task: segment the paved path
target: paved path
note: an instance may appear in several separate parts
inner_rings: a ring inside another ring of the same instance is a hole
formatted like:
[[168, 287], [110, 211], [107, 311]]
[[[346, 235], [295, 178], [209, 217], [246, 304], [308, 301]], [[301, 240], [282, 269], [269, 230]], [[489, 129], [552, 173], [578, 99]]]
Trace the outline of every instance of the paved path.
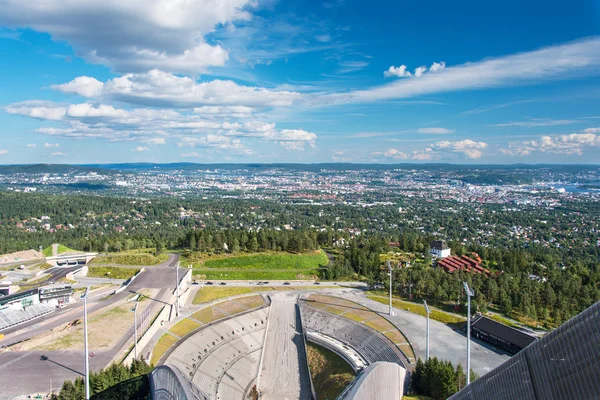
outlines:
[[301, 334], [296, 328], [297, 321], [295, 308], [297, 293], [278, 293], [271, 295], [272, 301], [269, 325], [267, 331], [267, 339], [259, 389], [263, 394], [262, 398], [267, 400], [310, 399], [310, 388], [307, 374]]

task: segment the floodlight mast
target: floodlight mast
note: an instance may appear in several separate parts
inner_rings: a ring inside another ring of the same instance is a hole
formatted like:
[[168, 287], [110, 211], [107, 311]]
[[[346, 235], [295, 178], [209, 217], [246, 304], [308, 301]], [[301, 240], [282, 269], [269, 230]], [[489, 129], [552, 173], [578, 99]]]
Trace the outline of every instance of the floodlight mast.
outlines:
[[429, 358], [429, 320], [430, 310], [426, 302], [426, 300], [423, 300], [424, 306], [426, 313], [426, 360], [430, 359]]
[[137, 344], [138, 341], [137, 336], [137, 309], [139, 304], [136, 300], [136, 302], [132, 310], [134, 313], [134, 359], [138, 360], [137, 359], [138, 357]]
[[179, 266], [179, 262], [177, 262], [176, 269], [176, 316], [179, 317], [179, 303], [180, 305], [179, 298], [179, 281], [178, 274]]
[[471, 297], [475, 294], [468, 286], [467, 282], [463, 282], [465, 291], [467, 296], [467, 363], [466, 380], [466, 384], [469, 385], [470, 383], [470, 357], [471, 353], [470, 348], [471, 334], [470, 335], [471, 327]]
[[89, 286], [87, 286], [85, 291], [81, 297], [84, 303], [84, 348], [85, 370], [85, 400], [90, 400], [89, 374], [89, 363], [88, 340], [87, 313], [87, 301]]
[[389, 315], [393, 317], [392, 298], [392, 280], [393, 272], [390, 261], [388, 260], [387, 259], [386, 264], [388, 269], [389, 277]]

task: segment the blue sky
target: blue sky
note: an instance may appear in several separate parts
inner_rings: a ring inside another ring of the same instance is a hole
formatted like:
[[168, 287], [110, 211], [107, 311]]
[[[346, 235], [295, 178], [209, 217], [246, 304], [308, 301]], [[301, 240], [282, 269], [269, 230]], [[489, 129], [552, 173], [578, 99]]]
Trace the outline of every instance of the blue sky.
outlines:
[[193, 0], [46, 0], [42, 2], [0, 1], [0, 163], [191, 162], [349, 162], [554, 163], [600, 163], [600, 4], [597, 0], [561, 2], [547, 1], [433, 1], [424, 2], [329, 0], [321, 1]]

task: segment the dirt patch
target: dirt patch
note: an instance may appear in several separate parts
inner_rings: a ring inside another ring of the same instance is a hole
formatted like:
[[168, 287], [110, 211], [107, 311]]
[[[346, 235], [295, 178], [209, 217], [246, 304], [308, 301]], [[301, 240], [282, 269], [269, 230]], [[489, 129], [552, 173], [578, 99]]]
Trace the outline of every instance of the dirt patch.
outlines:
[[26, 250], [2, 255], [0, 255], [0, 263], [7, 263], [23, 261], [23, 262], [33, 260], [45, 259], [42, 253], [34, 250]]

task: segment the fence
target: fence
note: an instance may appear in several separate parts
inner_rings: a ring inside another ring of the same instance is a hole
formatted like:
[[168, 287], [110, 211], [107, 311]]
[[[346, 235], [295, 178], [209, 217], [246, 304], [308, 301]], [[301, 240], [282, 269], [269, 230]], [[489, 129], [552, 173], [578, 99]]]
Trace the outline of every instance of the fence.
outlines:
[[600, 302], [598, 302], [541, 339], [534, 342], [509, 360], [463, 389], [449, 399], [454, 400], [473, 400], [485, 398], [487, 400], [507, 400], [511, 399], [538, 400], [576, 399], [581, 400], [600, 398]]

